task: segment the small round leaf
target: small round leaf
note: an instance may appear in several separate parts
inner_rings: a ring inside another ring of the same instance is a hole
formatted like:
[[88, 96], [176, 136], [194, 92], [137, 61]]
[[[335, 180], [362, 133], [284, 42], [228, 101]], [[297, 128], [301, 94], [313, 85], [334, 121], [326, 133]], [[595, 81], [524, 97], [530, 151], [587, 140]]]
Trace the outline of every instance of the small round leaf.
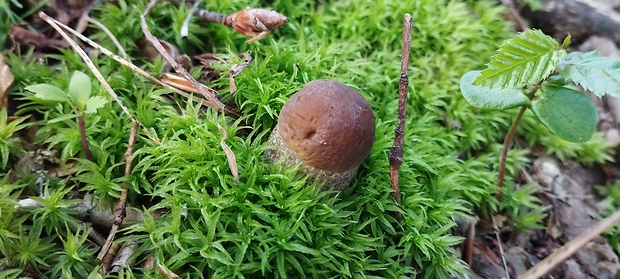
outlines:
[[91, 82], [89, 77], [85, 74], [79, 71], [75, 71], [70, 81], [68, 90], [69, 96], [71, 100], [80, 112], [84, 111], [86, 107], [91, 94]]
[[537, 100], [533, 101], [531, 109], [538, 118], [549, 130], [563, 139], [570, 142], [584, 142], [590, 139], [595, 130], [597, 122], [597, 110], [590, 98], [575, 90], [563, 87], [552, 85], [548, 85], [543, 88], [543, 93]]
[[509, 87], [505, 88], [484, 86], [478, 85], [473, 85], [474, 80], [480, 75], [481, 71], [471, 71], [462, 76], [460, 86], [461, 92], [466, 101], [473, 106], [481, 109], [496, 110], [502, 110], [529, 104], [529, 100], [523, 93], [521, 89], [514, 87]]

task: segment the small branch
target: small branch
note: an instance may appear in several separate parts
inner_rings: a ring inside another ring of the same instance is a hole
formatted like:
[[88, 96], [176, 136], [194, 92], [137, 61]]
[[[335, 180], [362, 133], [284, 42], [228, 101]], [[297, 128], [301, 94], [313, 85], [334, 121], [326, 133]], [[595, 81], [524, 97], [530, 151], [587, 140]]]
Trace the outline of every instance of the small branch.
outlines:
[[199, 10], [194, 13], [197, 17], [203, 20], [223, 24], [232, 28], [239, 33], [253, 38], [246, 41], [246, 43], [251, 44], [265, 37], [284, 24], [288, 22], [288, 17], [271, 10], [256, 8], [248, 8], [229, 15], [203, 10]]
[[[404, 21], [404, 27], [402, 45], [401, 70], [399, 81], [398, 123], [395, 132], [395, 137], [393, 146], [389, 153], [390, 175], [394, 198], [399, 207], [401, 206], [401, 201], [399, 183], [399, 169], [403, 161], [403, 151], [407, 101], [408, 87], [409, 59], [411, 44], [411, 37], [413, 22], [410, 14], [405, 14]], [[400, 222], [402, 219], [400, 212], [396, 212], [396, 219]]]
[[[527, 106], [522, 106], [518, 113], [509, 130], [504, 140], [502, 150], [500, 156], [499, 167], [498, 172], [497, 191], [495, 196], [497, 200], [501, 199], [502, 195], [502, 189], [504, 185], [506, 165], [507, 155], [511, 143], [514, 137], [517, 128], [524, 114], [527, 109]], [[528, 99], [532, 99], [534, 95], [539, 88], [542, 83], [542, 81], [533, 86], [528, 92], [527, 95]]]
[[[124, 187], [121, 193], [119, 201], [115, 209], [115, 212], [113, 224], [105, 244], [101, 249], [97, 257], [99, 260], [103, 260], [107, 254], [114, 240], [119, 227], [122, 223], [126, 213], [127, 187]], [[136, 140], [137, 132], [139, 127], [138, 123], [134, 121], [131, 130], [127, 150], [124, 155], [125, 159], [125, 173], [126, 183], [130, 179], [131, 169], [131, 158], [133, 155], [133, 148]], [[102, 268], [103, 271], [107, 270], [107, 266], [103, 265]]]
[[122, 268], [131, 268], [135, 264], [136, 258], [131, 256], [135, 253], [139, 246], [138, 242], [134, 241], [127, 241], [118, 252], [111, 265], [111, 273], [119, 273]]
[[90, 161], [93, 161], [93, 159], [91, 151], [88, 144], [86, 132], [85, 127], [85, 123], [84, 116], [83, 114], [79, 116], [78, 117], [78, 124], [81, 136], [81, 140], [82, 144], [85, 154], [86, 158]]
[[515, 21], [517, 25], [517, 31], [521, 31], [520, 32], [524, 31], [529, 30], [529, 28], [518, 11], [515, 7], [513, 0], [500, 0], [500, 1], [503, 5], [507, 7], [511, 15]]
[[510, 277], [508, 270], [507, 262], [506, 259], [499, 233], [499, 228], [497, 225], [493, 216], [491, 216], [491, 219], [497, 243], [500, 253], [506, 277], [506, 279], [509, 279]]
[[84, 51], [60, 28], [57, 21], [49, 16], [43, 12], [39, 12], [39, 17], [45, 21], [57, 31], [72, 47], [80, 56], [84, 61], [92, 72], [97, 78], [102, 85], [106, 90], [113, 98], [119, 105], [125, 114], [134, 121], [138, 122], [142, 128], [146, 136], [148, 136], [151, 140], [157, 144], [161, 144], [161, 142], [151, 134], [149, 130], [136, 119], [128, 109], [122, 102], [118, 96], [107, 82], [101, 73], [97, 69], [92, 61]]
[[158, 40], [151, 33], [148, 28], [146, 21], [146, 17], [150, 12], [158, 1], [156, 0], [152, 0], [149, 4], [144, 12], [140, 17], [142, 30], [145, 35], [147, 39], [170, 64], [177, 73], [186, 79], [190, 81], [190, 82], [206, 100], [207, 102], [218, 110], [223, 110], [225, 106], [214, 96], [218, 93], [212, 89], [208, 89], [197, 81], [178, 63], [175, 60], [166, 50]]
[[619, 221], [620, 221], [620, 209], [612, 215], [602, 220], [597, 224], [588, 230], [583, 232], [573, 239], [555, 251], [543, 260], [518, 277], [518, 279], [529, 279], [540, 278], [560, 263], [575, 253], [607, 229], [611, 227]]

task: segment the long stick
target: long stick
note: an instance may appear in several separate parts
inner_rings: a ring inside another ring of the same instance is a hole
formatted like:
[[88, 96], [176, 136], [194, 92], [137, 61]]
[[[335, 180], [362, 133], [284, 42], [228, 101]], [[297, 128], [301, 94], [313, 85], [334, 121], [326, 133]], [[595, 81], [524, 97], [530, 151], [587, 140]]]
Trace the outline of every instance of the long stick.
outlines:
[[[408, 88], [409, 58], [411, 43], [411, 37], [413, 22], [413, 20], [410, 14], [405, 14], [404, 19], [404, 26], [402, 46], [401, 68], [401, 72], [399, 80], [399, 91], [398, 114], [397, 126], [395, 130], [395, 136], [394, 143], [390, 151], [389, 156], [390, 171], [391, 183], [393, 191], [393, 196], [399, 207], [401, 206], [401, 201], [399, 183], [399, 169], [403, 161], [403, 152], [406, 112]], [[398, 221], [402, 220], [402, 216], [400, 212], [396, 212], [396, 217]]]
[[[99, 260], [103, 260], [112, 245], [119, 227], [122, 223], [126, 215], [126, 210], [127, 196], [128, 192], [127, 187], [123, 187], [118, 203], [115, 209], [114, 220], [110, 232], [106, 241], [102, 247], [97, 257]], [[139, 126], [134, 120], [130, 133], [128, 145], [127, 149], [124, 155], [125, 163], [125, 171], [124, 175], [126, 179], [126, 184], [130, 180], [131, 170], [131, 159], [133, 155], [133, 150]], [[108, 269], [109, 265], [110, 264], [106, 263], [101, 267], [104, 272]]]

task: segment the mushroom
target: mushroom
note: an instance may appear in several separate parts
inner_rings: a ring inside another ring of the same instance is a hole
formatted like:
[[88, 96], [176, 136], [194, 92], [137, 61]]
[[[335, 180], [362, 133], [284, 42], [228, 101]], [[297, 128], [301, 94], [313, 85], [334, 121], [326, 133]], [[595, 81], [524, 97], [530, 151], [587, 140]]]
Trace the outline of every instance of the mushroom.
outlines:
[[274, 147], [264, 152], [272, 163], [279, 162], [288, 165], [296, 165], [314, 181], [324, 182], [323, 189], [343, 190], [349, 185], [360, 164], [368, 157], [374, 141], [375, 131], [375, 119], [371, 108], [367, 101], [356, 91], [339, 82], [331, 80], [316, 80], [307, 83], [302, 89], [290, 97], [281, 110], [277, 124], [270, 137]]

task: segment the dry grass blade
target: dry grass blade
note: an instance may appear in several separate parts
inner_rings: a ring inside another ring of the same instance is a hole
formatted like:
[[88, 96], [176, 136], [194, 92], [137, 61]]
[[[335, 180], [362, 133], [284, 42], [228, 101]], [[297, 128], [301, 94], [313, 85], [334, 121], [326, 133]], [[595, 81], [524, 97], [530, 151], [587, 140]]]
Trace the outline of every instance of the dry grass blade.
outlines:
[[219, 101], [215, 96], [215, 91], [211, 89], [205, 90], [205, 88], [202, 84], [197, 81], [178, 63], [175, 60], [166, 50], [159, 41], [159, 40], [152, 35], [148, 28], [146, 21], [146, 17], [158, 1], [154, 0], [149, 3], [149, 4], [144, 12], [141, 16], [141, 24], [142, 30], [145, 35], [147, 39], [160, 53], [173, 68], [176, 72], [184, 78], [190, 81], [193, 86], [198, 89], [199, 93], [205, 98], [210, 105], [219, 110], [224, 110], [224, 104]]
[[223, 137], [220, 142], [221, 147], [224, 151], [226, 155], [229, 167], [236, 183], [238, 185], [240, 184], [238, 172], [238, 167], [236, 161], [236, 157], [235, 155], [230, 148], [226, 145], [225, 141], [228, 137], [226, 130], [224, 129], [218, 124], [218, 129], [223, 133]]
[[527, 271], [518, 277], [518, 279], [532, 279], [542, 277], [553, 268], [572, 255], [604, 231], [617, 223], [620, 219], [620, 209], [612, 215], [602, 220], [594, 226], [580, 234], [572, 240], [565, 244], [543, 260]]
[[158, 144], [162, 144], [159, 140], [151, 134], [149, 130], [137, 120], [129, 110], [124, 105], [118, 96], [113, 90], [101, 73], [98, 70], [92, 61], [84, 51], [60, 28], [56, 21], [43, 12], [39, 12], [39, 17], [45, 21], [57, 31], [72, 47], [80, 56], [84, 61], [96, 77], [101, 83], [106, 90], [120, 106], [125, 114], [133, 120], [140, 124], [146, 136], [150, 138], [154, 142]]

